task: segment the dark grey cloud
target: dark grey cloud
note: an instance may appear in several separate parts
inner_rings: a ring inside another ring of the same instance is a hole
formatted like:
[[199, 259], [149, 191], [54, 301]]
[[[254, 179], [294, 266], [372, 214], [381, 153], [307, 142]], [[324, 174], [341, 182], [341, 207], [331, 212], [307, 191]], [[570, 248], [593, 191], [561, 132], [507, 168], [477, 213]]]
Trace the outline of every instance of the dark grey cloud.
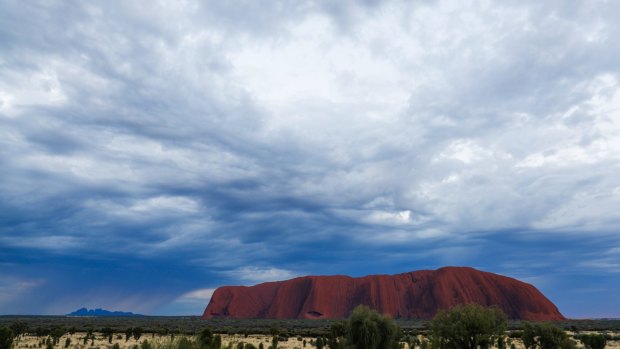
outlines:
[[[199, 301], [220, 283], [251, 283], [247, 275], [281, 276], [305, 273], [382, 273], [449, 264], [469, 264], [538, 281], [565, 305], [572, 299], [559, 293], [564, 268], [600, 271], [606, 280], [617, 271], [619, 180], [615, 174], [620, 164], [620, 89], [618, 85], [618, 4], [605, 2], [508, 2], [500, 4], [446, 2], [268, 2], [101, 3], [4, 1], [0, 8], [0, 241], [0, 262], [16, 264], [7, 278], [12, 286], [0, 284], [0, 305], [16, 304], [12, 311], [26, 311], [25, 298], [14, 298], [20, 292], [43, 303], [56, 302], [49, 312], [74, 305], [56, 284], [61, 280], [108, 305], [133, 306], [145, 311], [175, 312]], [[116, 275], [128, 257], [129, 269], [139, 274], [167, 264], [157, 275], [166, 281], [184, 271], [187, 278], [148, 297], [143, 284]], [[119, 283], [112, 286], [83, 275], [81, 264]], [[520, 251], [483, 255], [491, 248], [507, 250], [513, 243]], [[549, 263], [537, 269], [531, 262], [543, 258]], [[41, 287], [57, 290], [41, 296]]]

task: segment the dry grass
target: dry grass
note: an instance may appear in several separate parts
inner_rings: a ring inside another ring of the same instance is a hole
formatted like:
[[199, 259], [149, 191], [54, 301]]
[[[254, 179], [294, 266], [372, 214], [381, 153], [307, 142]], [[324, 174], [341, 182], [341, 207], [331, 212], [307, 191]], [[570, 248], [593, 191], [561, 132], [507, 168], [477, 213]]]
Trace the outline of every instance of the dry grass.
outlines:
[[[95, 334], [94, 344], [90, 339], [85, 346], [83, 339], [87, 333], [76, 333], [72, 335], [66, 335], [61, 338], [55, 349], [64, 349], [64, 345], [67, 337], [71, 339], [71, 346], [67, 349], [111, 349], [114, 344], [118, 343], [121, 349], [131, 349], [137, 345], [139, 346], [145, 340], [154, 345], [154, 349], [170, 349], [175, 347], [170, 342], [170, 336], [161, 336], [149, 334], [145, 334], [137, 341], [131, 337], [127, 342], [123, 334], [122, 339], [117, 339], [117, 333], [113, 337], [112, 344], [109, 343], [107, 338], [103, 337], [99, 334]], [[233, 343], [233, 349], [240, 342], [253, 344], [257, 349], [261, 341], [266, 349], [271, 345], [271, 337], [264, 335], [250, 335], [246, 337], [242, 335], [222, 335], [222, 343], [225, 348], [229, 343]], [[39, 343], [45, 340], [45, 337], [24, 336], [14, 344], [16, 349], [46, 349], [45, 342], [39, 348]], [[284, 349], [303, 349], [303, 341], [299, 341], [296, 337], [292, 337], [285, 341], [280, 341], [278, 347]], [[620, 341], [609, 341], [606, 348], [613, 349], [620, 349]], [[512, 340], [516, 348], [523, 349], [524, 347], [520, 340]], [[307, 344], [305, 348], [310, 349], [315, 349], [309, 342], [314, 339], [305, 337]], [[616, 332], [611, 335], [620, 336], [620, 332]], [[176, 339], [181, 338], [177, 334]]]

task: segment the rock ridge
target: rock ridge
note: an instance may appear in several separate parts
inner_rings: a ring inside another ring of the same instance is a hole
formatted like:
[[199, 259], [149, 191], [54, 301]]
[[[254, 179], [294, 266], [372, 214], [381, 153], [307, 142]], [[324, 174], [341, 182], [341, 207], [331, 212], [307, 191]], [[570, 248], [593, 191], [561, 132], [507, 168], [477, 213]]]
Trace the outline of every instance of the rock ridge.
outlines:
[[533, 285], [502, 275], [481, 271], [468, 267], [446, 267], [435, 270], [422, 270], [392, 275], [371, 275], [357, 278], [344, 275], [322, 276], [305, 276], [283, 281], [267, 282], [252, 286], [224, 286], [216, 289], [202, 317], [203, 319], [220, 318], [312, 319], [333, 319], [346, 318], [355, 306], [362, 304], [394, 318], [417, 319], [431, 319], [439, 309], [449, 308], [458, 304], [476, 303], [486, 306], [496, 305], [504, 311], [510, 319], [517, 319], [535, 321], [549, 321], [565, 319], [556, 306], [537, 289]]

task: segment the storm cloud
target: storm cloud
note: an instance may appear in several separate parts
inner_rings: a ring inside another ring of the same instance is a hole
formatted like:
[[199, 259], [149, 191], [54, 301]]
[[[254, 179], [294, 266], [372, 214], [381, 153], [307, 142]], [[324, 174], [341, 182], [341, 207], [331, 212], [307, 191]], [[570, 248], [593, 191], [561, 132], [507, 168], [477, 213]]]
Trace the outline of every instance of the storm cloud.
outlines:
[[467, 265], [524, 279], [543, 290], [567, 316], [620, 316], [616, 293], [620, 268], [620, 80], [619, 3], [599, 1], [509, 1], [498, 3], [479, 1], [351, 1], [250, 2], [213, 1], [103, 1], [6, 1], [0, 7], [0, 313], [65, 313], [85, 305], [154, 314], [201, 313], [213, 288], [225, 284], [248, 284], [306, 274], [347, 274], [392, 273], [451, 265]]

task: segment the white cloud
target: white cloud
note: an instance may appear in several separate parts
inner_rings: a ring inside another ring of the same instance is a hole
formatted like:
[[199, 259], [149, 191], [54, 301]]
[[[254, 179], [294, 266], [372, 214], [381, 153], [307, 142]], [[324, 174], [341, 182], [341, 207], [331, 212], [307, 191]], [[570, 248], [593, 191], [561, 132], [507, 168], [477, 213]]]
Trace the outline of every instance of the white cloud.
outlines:
[[[457, 2], [273, 2], [240, 6], [231, 2], [160, 1], [147, 7], [125, 1], [81, 4], [4, 2], [0, 6], [3, 48], [0, 60], [0, 148], [3, 246], [73, 253], [83, 247], [104, 254], [111, 250], [155, 259], [158, 254], [188, 255], [183, 263], [233, 271], [229, 275], [245, 283], [293, 277], [296, 272], [272, 267], [247, 267], [255, 259], [268, 266], [284, 260], [294, 269], [289, 251], [304, 250], [309, 242], [398, 246], [414, 244], [428, 247], [437, 239], [459, 238], [466, 242], [481, 234], [505, 234], [525, 230], [537, 235], [609, 237], [618, 230], [620, 187], [620, 85], [618, 4], [614, 2]], [[319, 257], [295, 254], [295, 263], [307, 263]], [[460, 261], [470, 254], [458, 249], [437, 252], [454, 254]]]
[[208, 289], [200, 289], [189, 292], [184, 294], [178, 298], [177, 299], [177, 300], [182, 301], [209, 301], [215, 289], [211, 288], [206, 288]]
[[272, 267], [261, 267], [247, 266], [245, 267], [241, 267], [227, 272], [228, 275], [244, 283], [249, 283], [254, 284], [272, 281], [279, 281], [293, 278], [300, 275], [299, 274], [289, 270]]

